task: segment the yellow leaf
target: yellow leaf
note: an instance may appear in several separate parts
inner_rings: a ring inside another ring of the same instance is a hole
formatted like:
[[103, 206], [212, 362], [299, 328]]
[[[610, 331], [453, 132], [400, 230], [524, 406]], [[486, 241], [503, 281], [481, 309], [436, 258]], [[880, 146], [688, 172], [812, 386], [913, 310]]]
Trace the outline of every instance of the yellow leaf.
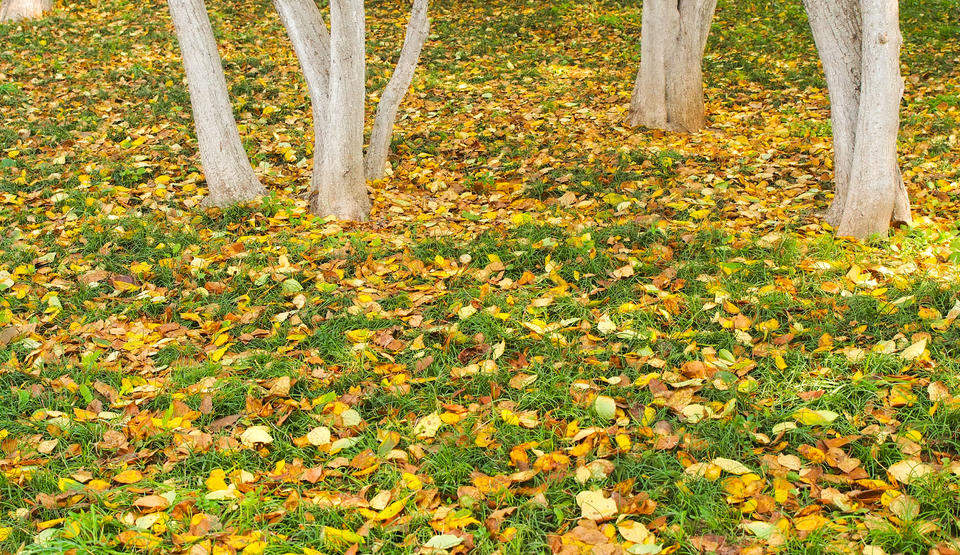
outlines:
[[38, 523], [37, 526], [38, 530], [42, 531], [59, 525], [66, 520], [63, 518], [57, 518], [55, 519], [49, 520]]
[[925, 338], [912, 344], [901, 352], [900, 357], [907, 361], [911, 361], [921, 356], [925, 351], [927, 344], [927, 339]]
[[919, 307], [918, 310], [918, 315], [921, 319], [926, 320], [933, 319], [937, 319], [941, 318], [941, 314], [938, 310], [926, 307]]
[[901, 494], [891, 501], [888, 507], [893, 514], [904, 521], [912, 521], [916, 519], [920, 511], [920, 506], [918, 501], [912, 496], [905, 494]]
[[365, 539], [361, 536], [352, 531], [333, 528], [328, 526], [324, 528], [324, 533], [327, 540], [336, 543], [357, 544], [361, 544], [365, 543]]
[[796, 420], [802, 424], [811, 426], [826, 425], [832, 423], [839, 415], [833, 411], [825, 410], [815, 410], [803, 408], [795, 412], [793, 416]]
[[435, 437], [443, 422], [439, 414], [435, 412], [421, 419], [415, 426], [413, 431], [416, 436], [421, 439], [431, 438]]
[[819, 515], [809, 515], [798, 519], [793, 523], [798, 531], [812, 531], [820, 528], [829, 522], [829, 520]]
[[137, 262], [132, 264], [130, 268], [133, 273], [141, 274], [149, 272], [153, 268], [150, 264], [143, 262]]
[[510, 425], [517, 426], [520, 424], [520, 418], [516, 414], [506, 408], [501, 411], [501, 417], [504, 422]]
[[406, 499], [405, 499], [394, 502], [379, 512], [374, 518], [379, 521], [389, 520], [401, 512], [405, 508]]
[[228, 343], [220, 348], [215, 350], [208, 353], [208, 358], [210, 361], [215, 363], [220, 361], [229, 349], [234, 343]]
[[316, 446], [320, 446], [328, 444], [331, 442], [331, 433], [329, 428], [325, 426], [317, 426], [310, 431], [306, 436], [307, 439], [310, 444]]
[[440, 415], [441, 420], [444, 424], [453, 425], [459, 422], [462, 418], [460, 414], [451, 412], [445, 412]]
[[621, 535], [627, 540], [634, 543], [641, 544], [648, 538], [652, 535], [651, 534], [644, 524], [635, 521], [629, 520], [623, 520], [616, 526]]
[[604, 520], [612, 517], [617, 514], [617, 506], [614, 500], [605, 496], [604, 492], [599, 490], [581, 491], [576, 496], [576, 502], [580, 506], [582, 513], [582, 518], [593, 520]]
[[756, 326], [759, 331], [766, 332], [774, 331], [778, 329], [780, 325], [776, 319], [771, 319], [760, 323]]
[[86, 486], [89, 489], [95, 491], [103, 491], [109, 488], [110, 484], [106, 481], [99, 479], [94, 479], [87, 483]]
[[914, 460], [907, 459], [891, 465], [888, 469], [888, 474], [897, 481], [904, 484], [909, 484], [930, 474], [934, 473], [934, 469], [930, 465]]
[[776, 365], [779, 370], [784, 370], [788, 367], [782, 355], [778, 354], [774, 356], [774, 360]]
[[261, 555], [265, 550], [267, 546], [267, 543], [263, 541], [255, 541], [242, 548], [244, 549], [240, 552], [244, 555]]
[[617, 326], [611, 319], [607, 313], [604, 313], [599, 319], [596, 326], [599, 332], [606, 335], [615, 331], [618, 329]]
[[782, 504], [782, 503], [786, 502], [789, 496], [792, 486], [789, 481], [782, 478], [776, 477], [774, 480], [774, 495], [775, 501]]
[[411, 473], [403, 472], [401, 475], [401, 480], [404, 486], [409, 489], [414, 491], [419, 490], [423, 487], [422, 481], [415, 475]]
[[359, 329], [355, 330], [350, 330], [344, 333], [350, 342], [354, 343], [362, 343], [368, 340], [372, 334], [371, 330], [365, 329]]
[[717, 465], [712, 463], [703, 462], [699, 463], [695, 463], [687, 467], [684, 471], [685, 475], [705, 479], [709, 481], [716, 481], [720, 476], [723, 470]]
[[141, 481], [144, 477], [142, 473], [134, 469], [129, 469], [119, 473], [113, 477], [113, 480], [122, 484], [132, 484]]
[[711, 462], [726, 472], [737, 475], [742, 475], [750, 473], [750, 469], [738, 461], [725, 458], [715, 458]]
[[216, 468], [211, 471], [209, 476], [205, 482], [206, 487], [211, 491], [227, 490], [228, 486], [225, 480], [226, 475], [225, 471], [219, 468]]
[[656, 416], [657, 412], [654, 408], [648, 405], [644, 408], [643, 415], [641, 421], [641, 426], [650, 426], [653, 422]]

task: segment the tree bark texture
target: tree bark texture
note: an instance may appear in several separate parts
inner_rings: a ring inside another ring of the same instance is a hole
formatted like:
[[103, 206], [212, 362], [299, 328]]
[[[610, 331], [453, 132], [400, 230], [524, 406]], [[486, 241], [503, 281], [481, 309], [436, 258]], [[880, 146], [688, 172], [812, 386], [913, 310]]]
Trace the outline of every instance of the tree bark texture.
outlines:
[[813, 34], [822, 62], [830, 96], [834, 146], [836, 195], [824, 218], [837, 230], [838, 235], [862, 238], [878, 233], [886, 233], [891, 224], [911, 223], [909, 198], [897, 163], [897, 140], [899, 128], [899, 108], [903, 93], [903, 80], [900, 74], [899, 55], [902, 39], [899, 28], [899, 10], [897, 0], [804, 0]]
[[228, 91], [216, 42], [203, 0], [167, 0], [181, 50], [190, 96], [202, 167], [209, 191], [204, 203], [209, 206], [225, 206], [253, 199], [266, 192], [254, 173], [241, 140], [228, 95]]
[[38, 18], [51, 9], [52, 5], [52, 0], [3, 0], [0, 4], [0, 23], [7, 23], [30, 19]]
[[628, 117], [630, 125], [673, 131], [692, 133], [706, 126], [702, 73], [702, 61], [717, 0], [646, 0], [643, 5], [641, 49], [641, 66], [637, 76]]
[[340, 219], [363, 221], [369, 217], [371, 205], [366, 189], [363, 154], [365, 107], [365, 25], [363, 0], [331, 0], [330, 47], [330, 62], [327, 115], [324, 119], [326, 136], [329, 140], [320, 172], [319, 185], [312, 200], [312, 210], [320, 216], [334, 216]]

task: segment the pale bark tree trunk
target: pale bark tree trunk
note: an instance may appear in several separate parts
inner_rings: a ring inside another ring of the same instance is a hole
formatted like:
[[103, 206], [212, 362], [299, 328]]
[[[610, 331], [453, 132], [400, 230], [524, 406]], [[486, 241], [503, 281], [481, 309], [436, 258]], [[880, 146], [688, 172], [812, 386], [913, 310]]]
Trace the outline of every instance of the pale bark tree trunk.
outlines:
[[835, 197], [824, 218], [832, 225], [837, 225], [843, 212], [851, 171], [857, 119], [859, 114], [862, 46], [861, 15], [859, 1], [841, 1], [805, 0], [809, 23], [821, 58], [830, 97], [831, 115], [834, 143]]
[[340, 219], [364, 221], [369, 217], [371, 206], [366, 187], [363, 159], [365, 100], [365, 25], [363, 0], [331, 0], [330, 63], [327, 113], [323, 119], [329, 143], [324, 150], [323, 166], [313, 171], [320, 171], [319, 185], [312, 200], [312, 211], [323, 216], [334, 216]]
[[706, 125], [702, 77], [702, 61], [717, 0], [645, 0], [642, 13], [641, 64], [633, 92], [628, 120], [630, 124], [665, 130], [693, 133]]
[[383, 178], [398, 107], [409, 87], [428, 33], [428, 0], [415, 0], [397, 67], [381, 98], [367, 155], [362, 151], [365, 115], [365, 31], [363, 0], [331, 0], [330, 33], [313, 0], [274, 0], [275, 6], [287, 31], [304, 73], [311, 98], [315, 135], [314, 169], [308, 196], [313, 213], [348, 220], [367, 220], [371, 207], [365, 180]]
[[28, 19], [38, 18], [51, 9], [52, 5], [52, 0], [3, 0], [0, 4], [0, 23], [13, 22]]
[[886, 233], [891, 224], [909, 223], [911, 219], [909, 199], [897, 161], [897, 139], [899, 128], [899, 107], [903, 94], [903, 80], [900, 74], [899, 55], [902, 39], [899, 28], [899, 10], [897, 0], [804, 0], [811, 27], [824, 68], [831, 100], [831, 114], [834, 138], [836, 195], [825, 216], [826, 220], [836, 228], [838, 235], [862, 238], [878, 233]]
[[209, 206], [224, 206], [252, 199], [264, 194], [265, 190], [254, 173], [241, 140], [228, 95], [228, 91], [216, 42], [203, 0], [167, 0], [180, 46], [189, 90], [202, 167], [210, 194], [203, 202]]
[[394, 73], [385, 88], [380, 100], [371, 135], [366, 158], [366, 176], [368, 180], [376, 180], [384, 178], [398, 108], [410, 87], [419, 58], [429, 33], [428, 0], [414, 0], [404, 42]]

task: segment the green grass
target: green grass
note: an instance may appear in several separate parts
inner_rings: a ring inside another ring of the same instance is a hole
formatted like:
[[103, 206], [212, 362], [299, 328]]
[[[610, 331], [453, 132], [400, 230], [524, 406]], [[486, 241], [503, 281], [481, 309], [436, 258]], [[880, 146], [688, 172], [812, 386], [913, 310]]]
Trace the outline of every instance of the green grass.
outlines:
[[[830, 127], [819, 66], [800, 3], [720, 1], [704, 66], [712, 130], [689, 139], [623, 127], [622, 114], [640, 58], [641, 2], [442, 1], [432, 6], [433, 32], [397, 126], [393, 180], [374, 189], [375, 221], [362, 226], [342, 225], [309, 216], [300, 196], [308, 181], [311, 124], [305, 83], [268, 4], [209, 3], [244, 144], [271, 195], [249, 206], [203, 212], [196, 204], [203, 193], [189, 104], [173, 35], [162, 4], [117, 1], [95, 6], [59, 6], [48, 19], [0, 27], [0, 228], [0, 332], [12, 325], [24, 331], [0, 342], [0, 510], [1, 552], [125, 553], [156, 540], [159, 551], [184, 550], [203, 539], [184, 539], [196, 514], [220, 522], [210, 540], [268, 553], [347, 550], [337, 531], [361, 532], [359, 552], [410, 553], [439, 533], [459, 533], [476, 552], [542, 553], [575, 534], [581, 514], [575, 495], [594, 486], [618, 497], [623, 516], [650, 526], [658, 543], [679, 553], [698, 553], [704, 536], [743, 548], [760, 541], [741, 525], [752, 521], [797, 523], [800, 514], [820, 514], [830, 523], [809, 533], [789, 529], [782, 552], [819, 553], [877, 545], [889, 552], [923, 552], [960, 536], [960, 482], [950, 470], [897, 489], [919, 501], [915, 519], [899, 521], [869, 483], [857, 483], [811, 451], [838, 440], [870, 480], [890, 481], [887, 468], [909, 456], [946, 469], [960, 457], [957, 405], [932, 401], [927, 387], [939, 381], [953, 397], [960, 392], [960, 327], [938, 323], [960, 298], [958, 282], [956, 121], [957, 0], [901, 3], [907, 90], [900, 150], [919, 225], [863, 246], [839, 240], [815, 216], [827, 203]], [[369, 2], [368, 102], [387, 81], [405, 23], [404, 4]], [[761, 506], [773, 498], [775, 477], [791, 484], [787, 499], [755, 510], [728, 495], [737, 478], [693, 479], [683, 469], [719, 457], [740, 461], [759, 476]], [[146, 494], [173, 494], [174, 502], [152, 526], [132, 504]], [[219, 468], [241, 492], [236, 499], [209, 499], [205, 481]], [[837, 413], [830, 425], [786, 428], [803, 408]], [[862, 497], [863, 507], [847, 512], [819, 497], [829, 487]], [[384, 491], [404, 510], [381, 521], [367, 504]], [[265, 426], [274, 441], [254, 450], [240, 441], [251, 426]], [[897, 354], [924, 336], [930, 356], [910, 363]], [[593, 406], [598, 394], [617, 400], [618, 420], [606, 420]], [[503, 481], [531, 468], [540, 470], [502, 490], [481, 488], [484, 477]], [[311, 445], [305, 437], [318, 426], [327, 427], [338, 447]], [[608, 471], [578, 481], [578, 468], [609, 460]], [[448, 421], [429, 435], [417, 426], [435, 412]], [[128, 467], [145, 475], [134, 485], [112, 480]], [[313, 482], [283, 472], [289, 468], [323, 470]], [[800, 457], [803, 474], [777, 465], [780, 456]], [[709, 376], [686, 375], [692, 362], [706, 362]], [[124, 434], [128, 447], [109, 446], [110, 433]], [[292, 383], [288, 391], [269, 393], [282, 378]], [[295, 150], [293, 163], [279, 155], [283, 144]], [[351, 425], [341, 415], [349, 408], [361, 419]], [[497, 529], [486, 520], [506, 509]], [[737, 312], [750, 323], [736, 332]], [[284, 292], [290, 278], [304, 290]], [[868, 515], [886, 524], [865, 528]], [[574, 442], [578, 429], [596, 432]]]

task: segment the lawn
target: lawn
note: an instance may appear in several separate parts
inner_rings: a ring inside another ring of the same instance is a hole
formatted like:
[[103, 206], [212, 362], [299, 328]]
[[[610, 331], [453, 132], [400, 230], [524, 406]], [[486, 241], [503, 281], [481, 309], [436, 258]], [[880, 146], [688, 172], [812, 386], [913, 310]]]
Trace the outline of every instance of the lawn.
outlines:
[[[433, 552], [570, 553], [826, 552], [957, 553], [960, 538], [960, 0], [901, 1], [906, 87], [900, 146], [902, 170], [913, 200], [915, 225], [863, 244], [840, 239], [818, 217], [833, 195], [829, 102], [800, 0], [721, 0], [704, 62], [710, 129], [692, 136], [633, 129], [623, 123], [640, 54], [640, 1], [441, 0], [432, 4], [433, 31], [396, 128], [392, 177], [372, 185], [373, 218], [363, 225], [319, 219], [306, 210], [312, 135], [307, 87], [269, 2], [208, 2], [250, 160], [272, 194], [259, 203], [222, 210], [200, 208], [205, 192], [177, 46], [164, 2], [106, 0], [59, 5], [43, 20], [0, 29], [0, 552], [383, 553]], [[386, 83], [404, 30], [407, 2], [368, 2], [368, 90]]]

